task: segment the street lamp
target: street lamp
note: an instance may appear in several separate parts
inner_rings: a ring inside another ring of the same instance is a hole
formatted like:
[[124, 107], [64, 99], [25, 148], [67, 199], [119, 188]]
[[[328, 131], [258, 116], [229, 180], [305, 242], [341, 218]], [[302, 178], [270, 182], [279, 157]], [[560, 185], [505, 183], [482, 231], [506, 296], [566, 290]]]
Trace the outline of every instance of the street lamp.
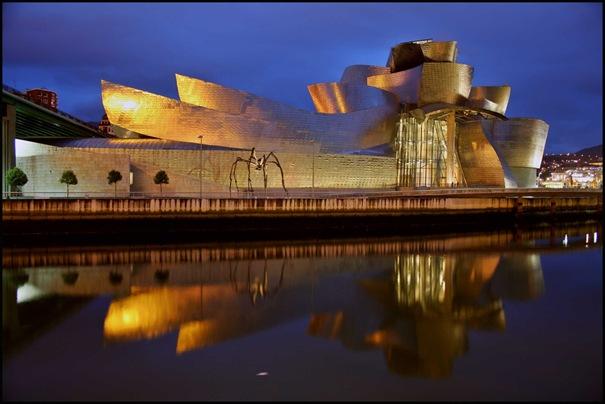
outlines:
[[198, 137], [200, 140], [200, 159], [199, 180], [199, 197], [201, 201], [202, 195], [202, 181], [203, 161], [203, 135], [199, 135]]
[[315, 144], [313, 140], [311, 141], [312, 149], [312, 195], [313, 199], [315, 195], [314, 192], [314, 181], [315, 173], [314, 175], [315, 167]]

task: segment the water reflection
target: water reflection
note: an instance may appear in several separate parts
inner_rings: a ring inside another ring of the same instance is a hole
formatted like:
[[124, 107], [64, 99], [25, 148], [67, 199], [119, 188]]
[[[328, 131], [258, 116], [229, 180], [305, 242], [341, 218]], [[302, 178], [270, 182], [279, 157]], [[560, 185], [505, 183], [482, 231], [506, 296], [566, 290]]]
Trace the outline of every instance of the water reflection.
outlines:
[[468, 351], [468, 330], [504, 330], [506, 325], [503, 299], [536, 299], [545, 291], [539, 254], [530, 253], [484, 254], [473, 253], [452, 255], [428, 255], [416, 254], [395, 256], [393, 269], [377, 276], [360, 280], [357, 285], [362, 291], [351, 305], [336, 312], [312, 314], [308, 330], [311, 335], [341, 340], [348, 349], [382, 349], [389, 369], [404, 376], [443, 377], [451, 375], [454, 359]]
[[[384, 240], [239, 246], [180, 246], [139, 249], [73, 249], [34, 251], [5, 250], [3, 260], [3, 331], [9, 346], [22, 336], [23, 307], [52, 297], [89, 299], [101, 295], [113, 295], [103, 322], [103, 340], [109, 344], [156, 338], [171, 332], [177, 332], [176, 354], [181, 354], [258, 332], [301, 318], [308, 318], [307, 335], [339, 342], [351, 351], [374, 350], [383, 352], [388, 369], [403, 376], [444, 377], [451, 375], [454, 361], [470, 349], [468, 331], [504, 331], [506, 327], [505, 302], [511, 300], [531, 301], [540, 298], [545, 290], [540, 255], [563, 248], [585, 248], [585, 233], [595, 234], [591, 247], [600, 247], [596, 236], [601, 224], [589, 224], [578, 228], [545, 229], [519, 234], [502, 232], [465, 236], [399, 240]], [[567, 236], [566, 247], [560, 242]]]

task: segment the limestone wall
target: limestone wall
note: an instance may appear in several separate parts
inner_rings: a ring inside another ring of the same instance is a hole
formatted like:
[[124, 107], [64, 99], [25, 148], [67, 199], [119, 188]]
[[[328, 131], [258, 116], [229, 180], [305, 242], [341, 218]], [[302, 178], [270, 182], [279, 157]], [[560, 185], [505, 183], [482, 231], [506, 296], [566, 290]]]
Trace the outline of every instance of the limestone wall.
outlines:
[[[180, 192], [197, 192], [199, 185], [198, 179], [200, 166], [203, 166], [202, 176], [204, 191], [228, 191], [231, 167], [238, 156], [248, 160], [249, 156], [246, 152], [230, 151], [203, 151], [203, 164], [200, 164], [200, 152], [188, 150], [112, 149], [73, 149], [69, 150], [84, 150], [96, 154], [117, 153], [129, 155], [131, 163], [135, 170], [132, 192], [157, 192], [157, 186], [147, 181], [144, 176], [152, 178], [159, 169], [165, 170], [170, 178], [178, 175], [188, 177], [188, 180], [183, 179], [182, 185], [173, 187]], [[314, 156], [312, 154], [276, 153], [283, 169], [286, 188], [311, 188], [313, 183], [313, 165], [315, 179], [314, 184], [316, 188], [373, 188], [394, 187], [396, 179], [396, 162], [394, 157], [384, 157], [349, 155], [321, 154]], [[268, 164], [268, 188], [281, 188], [281, 175], [276, 165]], [[237, 166], [237, 182], [240, 187], [247, 187], [247, 165], [241, 161]], [[259, 190], [263, 188], [263, 180], [262, 171], [252, 170], [251, 177], [253, 187]]]
[[54, 147], [51, 153], [22, 157], [17, 157], [17, 166], [23, 170], [28, 177], [28, 183], [21, 188], [24, 195], [32, 193], [48, 193], [43, 195], [48, 197], [57, 196], [65, 196], [66, 190], [66, 185], [58, 182], [64, 170], [73, 170], [78, 180], [78, 184], [69, 187], [70, 195], [77, 196], [93, 196], [114, 195], [114, 185], [109, 185], [107, 180], [108, 172], [112, 170], [120, 171], [123, 179], [117, 183], [117, 196], [128, 196], [130, 189], [129, 181], [130, 163], [129, 155], [119, 154], [121, 155], [109, 154], [101, 158], [96, 154], [79, 150], [58, 148]]
[[[191, 196], [199, 192], [200, 167], [202, 167], [202, 188], [205, 193], [225, 193], [229, 191], [231, 168], [237, 157], [249, 159], [249, 152], [230, 151], [162, 150], [157, 149], [77, 148], [56, 147], [30, 142], [23, 142], [26, 154], [18, 158], [19, 164], [31, 180], [23, 192], [47, 192], [64, 191], [65, 187], [57, 183], [63, 169], [73, 169], [80, 181], [73, 191], [88, 192], [108, 192], [114, 189], [106, 186], [106, 173], [119, 161], [129, 161], [129, 168], [120, 169], [125, 179], [118, 186], [118, 191], [149, 194], [158, 194], [161, 188], [152, 181], [158, 170], [165, 170], [169, 178], [169, 184], [163, 186], [163, 192], [174, 195]], [[314, 154], [310, 151], [306, 153], [276, 153], [284, 173], [285, 188], [341, 188], [393, 188], [396, 181], [396, 161], [394, 157], [327, 154]], [[268, 188], [282, 189], [280, 170], [275, 164], [267, 164]], [[236, 177], [238, 186], [243, 190], [247, 185], [247, 164], [242, 162], [237, 164]], [[262, 170], [251, 169], [252, 187], [259, 192], [264, 188]], [[132, 185], [128, 188], [128, 173], [132, 173]], [[231, 188], [236, 192], [236, 185], [234, 181]], [[257, 158], [263, 157], [259, 152]]]

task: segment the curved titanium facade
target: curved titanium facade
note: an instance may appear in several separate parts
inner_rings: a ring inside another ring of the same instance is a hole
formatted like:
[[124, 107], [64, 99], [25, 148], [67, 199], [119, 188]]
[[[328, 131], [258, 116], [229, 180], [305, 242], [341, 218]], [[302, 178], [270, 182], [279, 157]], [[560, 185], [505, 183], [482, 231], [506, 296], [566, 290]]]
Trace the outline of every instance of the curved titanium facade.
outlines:
[[398, 186], [446, 186], [457, 183], [469, 186], [523, 187], [535, 185], [536, 170], [540, 165], [548, 130], [547, 123], [536, 119], [507, 118], [505, 114], [510, 97], [511, 86], [472, 86], [473, 69], [470, 65], [457, 63], [457, 41], [433, 41], [428, 39], [397, 44], [390, 51], [387, 66], [353, 65], [345, 69], [339, 82], [308, 84], [308, 90], [317, 112], [306, 111], [255, 95], [206, 81], [177, 74], [176, 79], [180, 101], [112, 83], [102, 82], [103, 103], [111, 124], [128, 131], [163, 139], [199, 144], [201, 134], [204, 144], [220, 147], [301, 153], [319, 152], [354, 155], [366, 153], [394, 159]]
[[417, 41], [401, 43], [392, 48], [388, 58], [387, 65], [393, 73], [406, 70], [416, 67], [426, 62], [444, 62], [455, 63], [457, 56], [457, 41], [451, 41], [443, 42], [428, 40]]
[[408, 42], [397, 45], [391, 49], [387, 63], [387, 65], [393, 73], [410, 69], [421, 65], [424, 61], [424, 55], [420, 44], [412, 42]]
[[398, 98], [392, 93], [365, 85], [361, 85], [341, 83], [318, 83], [309, 85], [308, 89], [317, 112], [330, 114], [345, 113], [363, 110], [387, 105], [392, 107], [394, 110], [398, 110]]
[[180, 100], [189, 104], [227, 113], [237, 115], [244, 115], [249, 118], [267, 120], [287, 120], [294, 115], [308, 113], [308, 111], [303, 110], [246, 92], [222, 86], [218, 84], [178, 74], [176, 76], [177, 88]]
[[469, 97], [473, 73], [473, 69], [470, 65], [451, 63], [424, 63], [423, 65], [403, 71], [382, 75], [367, 77], [368, 85], [391, 92], [397, 95], [401, 103], [411, 104], [426, 105], [435, 103], [464, 104]]
[[425, 105], [440, 102], [454, 104], [462, 104], [467, 100], [470, 93], [473, 73], [473, 69], [470, 65], [451, 63], [423, 63], [422, 77], [420, 85], [419, 105]]
[[492, 129], [488, 133], [488, 138], [496, 151], [497, 151], [503, 161], [510, 169], [513, 176], [519, 187], [536, 187], [536, 170], [540, 167], [549, 126], [543, 121], [538, 119], [522, 118], [513, 118], [506, 121], [496, 121], [484, 123], [484, 127]]
[[472, 87], [469, 96], [469, 102], [474, 102], [474, 103], [487, 101], [487, 105], [493, 104], [493, 106], [485, 108], [504, 115], [510, 98], [511, 90], [511, 86], [480, 86], [478, 87]]
[[433, 41], [429, 42], [425, 42], [420, 45], [426, 62], [446, 62], [455, 63], [457, 56], [457, 42], [455, 41], [437, 42], [439, 41]]
[[384, 67], [368, 65], [351, 65], [346, 68], [343, 73], [340, 80], [341, 83], [350, 83], [361, 84], [365, 85], [367, 83], [366, 79], [371, 76], [390, 73], [390, 69], [388, 67]]
[[398, 72], [372, 76], [367, 78], [367, 82], [368, 86], [375, 87], [395, 94], [398, 98], [400, 103], [405, 104], [417, 104], [419, 99], [420, 85], [423, 71], [421, 66], [420, 66], [407, 70]]
[[260, 150], [297, 150], [304, 151], [309, 150], [312, 142], [320, 145], [320, 151], [336, 153], [367, 148], [388, 143], [393, 137], [397, 107], [385, 106], [344, 114], [318, 114], [295, 109], [287, 114], [282, 111], [276, 111], [274, 120], [268, 120], [250, 117], [245, 114], [234, 114], [180, 102], [166, 97], [103, 81], [102, 86], [102, 97], [104, 106], [110, 121], [126, 129], [163, 139], [199, 143], [198, 135], [203, 135], [206, 144], [228, 147], [248, 149], [255, 147]]
[[466, 105], [467, 107], [472, 108], [480, 109], [490, 111], [495, 111], [493, 112], [500, 110], [499, 105], [494, 102], [484, 98], [482, 99], [471, 99], [467, 100]]
[[504, 173], [501, 162], [493, 147], [484, 134], [480, 121], [476, 121], [462, 125], [458, 125], [457, 150], [462, 170], [467, 183], [473, 186], [504, 187]]

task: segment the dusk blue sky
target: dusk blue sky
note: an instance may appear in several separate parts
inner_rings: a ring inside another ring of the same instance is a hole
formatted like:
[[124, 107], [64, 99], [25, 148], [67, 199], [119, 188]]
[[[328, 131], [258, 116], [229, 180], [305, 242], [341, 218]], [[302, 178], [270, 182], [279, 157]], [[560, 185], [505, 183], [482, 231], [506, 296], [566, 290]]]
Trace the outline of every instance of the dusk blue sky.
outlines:
[[598, 3], [483, 3], [198, 3], [24, 3], [3, 3], [3, 83], [22, 91], [36, 87], [45, 87], [59, 93], [59, 108], [86, 121], [99, 121], [103, 113], [100, 90], [103, 79], [178, 99], [174, 74], [180, 73], [239, 89], [305, 109], [314, 110], [306, 86], [316, 82], [338, 81], [345, 66], [356, 64], [385, 65], [390, 47], [400, 42], [428, 38], [458, 41], [459, 52], [458, 61], [475, 66], [473, 85], [511, 85], [512, 91], [507, 113], [508, 117], [537, 117], [550, 124], [546, 153], [573, 151], [602, 143], [602, 5]]

